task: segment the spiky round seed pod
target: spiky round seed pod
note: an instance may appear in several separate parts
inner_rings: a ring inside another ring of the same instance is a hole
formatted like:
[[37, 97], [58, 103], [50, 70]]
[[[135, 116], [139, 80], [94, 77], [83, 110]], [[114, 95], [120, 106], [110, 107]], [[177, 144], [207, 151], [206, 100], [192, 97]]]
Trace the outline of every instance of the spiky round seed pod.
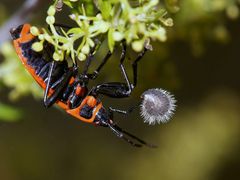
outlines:
[[176, 101], [173, 95], [166, 91], [165, 90], [156, 88], [157, 89], [150, 89], [144, 92], [141, 97], [143, 100], [141, 104], [141, 115], [144, 119], [144, 122], [150, 124], [150, 125], [154, 125], [156, 123], [165, 123], [169, 121], [169, 120], [172, 116], [175, 110], [176, 104], [175, 106]]

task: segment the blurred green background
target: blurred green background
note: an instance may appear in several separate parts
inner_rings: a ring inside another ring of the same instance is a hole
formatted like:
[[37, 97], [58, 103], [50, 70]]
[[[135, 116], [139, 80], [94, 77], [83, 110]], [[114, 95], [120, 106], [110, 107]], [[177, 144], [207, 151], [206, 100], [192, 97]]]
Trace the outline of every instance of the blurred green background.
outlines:
[[[128, 116], [115, 115], [115, 120], [124, 128], [150, 142], [156, 143], [159, 147], [155, 149], [141, 148], [133, 148], [113, 135], [108, 129], [95, 127], [78, 121], [56, 108], [45, 109], [41, 100], [29, 95], [28, 89], [38, 91], [34, 84], [30, 87], [21, 87], [23, 82], [32, 81], [26, 79], [21, 82], [16, 91], [16, 69], [23, 68], [8, 45], [1, 46], [0, 66], [0, 180], [72, 179], [98, 179], [167, 180], [213, 180], [240, 179], [240, 145], [239, 141], [240, 133], [240, 75], [239, 71], [240, 63], [239, 59], [240, 45], [239, 21], [237, 0], [182, 0], [177, 3], [181, 10], [172, 15], [175, 24], [168, 32], [169, 40], [165, 43], [154, 43], [152, 52], [148, 52], [139, 65], [139, 83], [131, 98], [122, 100], [106, 98], [102, 98], [106, 107], [111, 106], [125, 109], [136, 103], [143, 91], [150, 88], [159, 87], [169, 90], [176, 96], [178, 108], [173, 118], [168, 124], [151, 126], [144, 124], [139, 114], [139, 110]], [[117, 64], [118, 53], [117, 52], [102, 73], [96, 83], [114, 80], [122, 80]], [[1, 25], [17, 10], [23, 1], [11, 0], [13, 1], [1, 0], [0, 5], [0, 19]], [[31, 23], [38, 25], [44, 24], [45, 13], [48, 5], [47, 1], [38, 11]], [[20, 98], [14, 97], [15, 91], [21, 92]], [[178, 0], [168, 0], [169, 5], [174, 4]], [[100, 59], [104, 53], [100, 52], [95, 59]], [[130, 74], [130, 62], [125, 62]], [[131, 59], [136, 55], [129, 52]], [[38, 93], [34, 92], [35, 97], [39, 97]], [[173, 12], [176, 8], [168, 9]], [[10, 61], [10, 66], [5, 63]]]

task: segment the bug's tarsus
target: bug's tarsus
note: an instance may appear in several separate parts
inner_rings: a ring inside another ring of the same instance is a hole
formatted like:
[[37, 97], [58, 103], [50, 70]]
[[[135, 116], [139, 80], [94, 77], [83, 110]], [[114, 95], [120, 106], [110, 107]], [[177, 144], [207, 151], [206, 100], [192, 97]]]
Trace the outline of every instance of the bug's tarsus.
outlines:
[[126, 40], [122, 41], [122, 50], [121, 54], [119, 68], [120, 66], [121, 71], [126, 82], [128, 88], [126, 93], [129, 97], [131, 93], [133, 89], [133, 88], [129, 80], [128, 76], [126, 72], [126, 70], [123, 63], [124, 63], [124, 61], [126, 57], [126, 41], [124, 41]]
[[97, 45], [96, 45], [92, 48], [91, 48], [90, 52], [86, 60], [83, 72], [83, 75], [87, 75], [88, 70], [93, 59], [93, 58], [95, 51]]
[[133, 61], [132, 65], [133, 71], [133, 87], [136, 87], [137, 83], [137, 65], [138, 63], [142, 58], [145, 54], [147, 50], [145, 47], [144, 50], [138, 54], [137, 58]]
[[90, 74], [88, 74], [88, 77], [93, 80], [97, 78], [99, 74], [99, 73], [103, 67], [109, 59], [110, 58], [112, 54], [111, 51], [108, 51], [108, 52], [105, 56], [102, 61], [94, 72]]

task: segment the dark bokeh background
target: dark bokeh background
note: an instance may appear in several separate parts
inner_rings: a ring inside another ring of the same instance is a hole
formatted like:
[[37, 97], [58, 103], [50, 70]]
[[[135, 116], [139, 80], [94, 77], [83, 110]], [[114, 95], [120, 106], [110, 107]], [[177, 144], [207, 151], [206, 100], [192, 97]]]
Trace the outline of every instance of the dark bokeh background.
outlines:
[[[239, 20], [230, 20], [226, 18], [221, 18], [230, 35], [228, 43], [221, 43], [214, 41], [206, 40], [203, 45], [205, 50], [200, 56], [193, 55], [191, 46], [187, 40], [175, 38], [164, 44], [154, 43], [154, 51], [148, 52], [139, 65], [139, 84], [131, 98], [122, 100], [117, 99], [103, 98], [105, 105], [117, 107], [125, 109], [135, 104], [143, 90], [155, 87], [160, 87], [168, 90], [175, 94], [178, 106], [174, 118], [167, 124], [151, 126], [144, 124], [139, 114], [138, 109], [128, 117], [116, 115], [115, 119], [121, 126], [148, 141], [156, 143], [160, 147], [156, 149], [140, 148], [133, 148], [116, 137], [108, 129], [95, 127], [78, 121], [56, 108], [45, 109], [41, 101], [37, 101], [30, 96], [22, 98], [15, 102], [9, 102], [7, 95], [9, 88], [1, 89], [0, 100], [5, 103], [11, 104], [22, 111], [23, 115], [20, 121], [13, 123], [0, 122], [0, 179], [6, 180], [49, 179], [111, 179], [154, 180], [158, 179], [171, 180], [198, 180], [209, 179], [213, 180], [240, 179], [240, 145], [239, 141], [240, 131], [240, 91], [239, 71], [240, 63], [239, 59], [240, 45]], [[121, 80], [120, 72], [117, 65], [118, 53], [106, 67], [96, 83], [117, 79]], [[9, 2], [2, 0], [0, 5], [5, 7], [6, 17], [15, 11], [21, 1], [13, 1]], [[44, 22], [45, 7], [41, 7], [41, 11], [33, 21], [33, 23]], [[132, 58], [135, 54], [129, 54]]]

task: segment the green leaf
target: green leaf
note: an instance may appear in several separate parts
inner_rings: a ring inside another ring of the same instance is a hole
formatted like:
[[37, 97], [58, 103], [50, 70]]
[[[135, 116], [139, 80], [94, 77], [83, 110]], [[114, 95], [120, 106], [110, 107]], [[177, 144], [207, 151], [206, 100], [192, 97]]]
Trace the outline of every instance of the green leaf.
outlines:
[[20, 111], [8, 105], [7, 105], [0, 103], [0, 121], [12, 122], [16, 122], [17, 121], [21, 118], [22, 114]]

